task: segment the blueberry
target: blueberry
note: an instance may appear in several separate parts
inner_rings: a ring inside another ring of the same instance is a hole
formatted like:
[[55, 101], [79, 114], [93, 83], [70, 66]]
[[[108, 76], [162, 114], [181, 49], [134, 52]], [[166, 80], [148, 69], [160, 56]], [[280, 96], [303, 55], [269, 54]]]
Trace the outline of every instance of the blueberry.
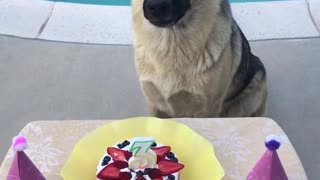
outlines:
[[119, 144], [116, 146], [120, 149], [124, 148], [123, 144]]
[[109, 156], [105, 156], [103, 160], [101, 165], [104, 166], [108, 164], [111, 159]]
[[167, 157], [170, 159], [175, 157], [174, 153], [170, 152], [167, 154]]
[[144, 174], [147, 175], [151, 172], [151, 168], [147, 168], [144, 170]]
[[175, 180], [175, 176], [173, 175], [169, 175], [168, 178], [168, 180]]
[[174, 157], [169, 159], [174, 162], [178, 162], [178, 158]]
[[128, 140], [127, 140], [125, 140], [122, 144], [124, 147], [131, 144], [130, 143]]
[[103, 160], [108, 162], [112, 159], [111, 158], [110, 156], [105, 156]]
[[145, 174], [141, 171], [137, 171], [139, 172], [136, 172], [136, 176], [139, 177], [139, 176], [143, 176]]
[[158, 146], [157, 145], [156, 141], [155, 143], [154, 141], [152, 145], [150, 146], [154, 147]]

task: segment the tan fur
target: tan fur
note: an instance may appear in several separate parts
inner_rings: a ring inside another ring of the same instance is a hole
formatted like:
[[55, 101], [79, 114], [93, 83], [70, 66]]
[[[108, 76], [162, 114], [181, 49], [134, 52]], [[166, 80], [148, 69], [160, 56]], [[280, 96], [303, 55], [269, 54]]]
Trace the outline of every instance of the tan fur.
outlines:
[[[154, 116], [165, 117], [206, 117], [229, 116], [250, 116], [256, 112], [261, 105], [261, 100], [255, 104], [255, 99], [245, 102], [251, 107], [245, 107], [254, 112], [248, 112], [240, 107], [242, 104], [241, 100], [225, 102], [225, 99], [232, 90], [231, 83], [236, 70], [239, 65], [241, 57], [241, 43], [238, 32], [235, 37], [239, 39], [234, 42], [235, 48], [231, 48], [230, 37], [232, 29], [232, 18], [221, 14], [221, 10], [219, 4], [220, 0], [191, 0], [192, 7], [178, 24], [170, 28], [159, 28], [152, 25], [144, 18], [142, 8], [143, 0], [133, 0], [133, 23], [134, 35], [135, 63], [143, 91], [150, 107], [151, 112]], [[252, 110], [251, 106], [256, 108]]]

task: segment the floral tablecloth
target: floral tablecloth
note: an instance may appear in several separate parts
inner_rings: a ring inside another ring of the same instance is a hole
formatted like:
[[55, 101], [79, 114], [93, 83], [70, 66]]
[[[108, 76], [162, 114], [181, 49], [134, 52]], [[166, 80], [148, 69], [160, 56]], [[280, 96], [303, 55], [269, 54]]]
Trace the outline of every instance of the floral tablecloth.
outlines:
[[[266, 149], [264, 145], [264, 140], [267, 135], [272, 134], [277, 134], [283, 137], [284, 143], [278, 151], [281, 160], [290, 180], [306, 180], [307, 178], [301, 162], [289, 140], [283, 131], [273, 120], [265, 118], [256, 118], [206, 119], [199, 119], [196, 118], [192, 119], [175, 119], [189, 126], [195, 131], [210, 141], [214, 145], [216, 155], [225, 170], [225, 175], [224, 179], [234, 179], [236, 180], [245, 179], [246, 175], [262, 155]], [[76, 120], [71, 121], [39, 121], [29, 123], [20, 133], [28, 138], [29, 148], [25, 151], [40, 170], [46, 176], [48, 180], [61, 180], [60, 174], [60, 170], [70, 154], [74, 146], [82, 137], [96, 128], [111, 121], [101, 120], [88, 120], [84, 121]], [[11, 163], [14, 153], [10, 149], [0, 168], [0, 180], [5, 179], [7, 173]]]

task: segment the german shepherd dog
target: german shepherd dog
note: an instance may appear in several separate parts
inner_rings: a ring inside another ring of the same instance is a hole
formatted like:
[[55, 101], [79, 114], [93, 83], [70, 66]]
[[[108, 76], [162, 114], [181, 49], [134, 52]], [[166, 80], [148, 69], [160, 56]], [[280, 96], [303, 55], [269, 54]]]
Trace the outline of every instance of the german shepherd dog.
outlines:
[[135, 65], [143, 91], [153, 116], [164, 118], [179, 117], [245, 117], [260, 116], [264, 113], [267, 94], [266, 81], [266, 72], [263, 64], [258, 57], [252, 54], [248, 41], [233, 18], [229, 2], [225, 0], [132, 0], [133, 12], [134, 47], [135, 55]]

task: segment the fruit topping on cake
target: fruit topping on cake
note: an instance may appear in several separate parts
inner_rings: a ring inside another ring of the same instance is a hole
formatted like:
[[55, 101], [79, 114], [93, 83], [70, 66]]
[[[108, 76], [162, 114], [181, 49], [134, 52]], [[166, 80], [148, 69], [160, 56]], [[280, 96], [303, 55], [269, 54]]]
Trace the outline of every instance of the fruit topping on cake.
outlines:
[[156, 143], [153, 138], [135, 138], [130, 141], [126, 140], [112, 147], [108, 147], [105, 155], [100, 161], [97, 174], [97, 179], [102, 180], [164, 180], [179, 180], [179, 171], [183, 169], [184, 165], [180, 163], [173, 152], [171, 152], [171, 146], [164, 146]]

